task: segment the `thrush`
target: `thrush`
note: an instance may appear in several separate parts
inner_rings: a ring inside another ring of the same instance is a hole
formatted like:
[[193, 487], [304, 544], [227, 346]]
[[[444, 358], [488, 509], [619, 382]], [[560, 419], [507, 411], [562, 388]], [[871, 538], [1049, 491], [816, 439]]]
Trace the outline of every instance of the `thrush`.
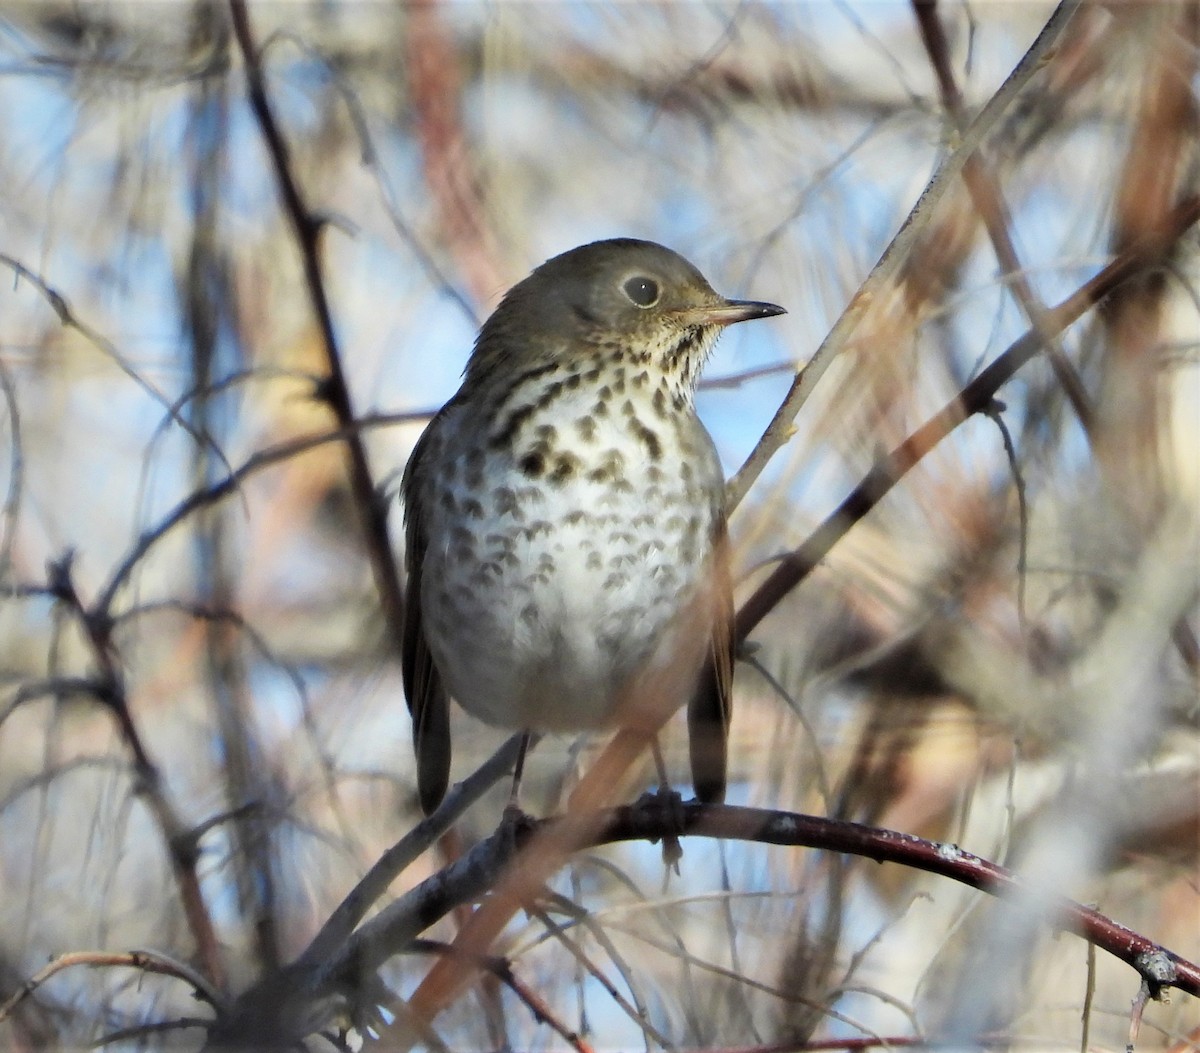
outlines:
[[692, 775], [699, 799], [723, 800], [731, 697], [731, 588], [727, 561], [723, 474], [713, 442], [695, 412], [694, 396], [701, 369], [719, 333], [728, 324], [785, 313], [773, 303], [725, 299], [685, 258], [656, 243], [620, 238], [588, 244], [551, 259], [510, 290], [480, 330], [458, 391], [423, 431], [403, 475], [408, 583], [402, 655], [404, 685], [411, 713], [421, 807], [430, 813], [445, 796], [451, 761], [449, 699], [492, 726], [539, 732], [577, 731], [619, 725], [643, 726], [651, 733], [687, 698]]

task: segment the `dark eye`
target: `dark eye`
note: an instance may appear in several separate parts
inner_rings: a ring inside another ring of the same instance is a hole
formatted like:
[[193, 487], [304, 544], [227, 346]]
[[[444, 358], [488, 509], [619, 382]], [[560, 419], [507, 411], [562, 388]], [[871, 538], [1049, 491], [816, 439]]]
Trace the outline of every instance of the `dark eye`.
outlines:
[[660, 297], [660, 287], [656, 281], [646, 276], [636, 276], [629, 279], [623, 284], [622, 288], [626, 296], [638, 307], [647, 308], [657, 303]]

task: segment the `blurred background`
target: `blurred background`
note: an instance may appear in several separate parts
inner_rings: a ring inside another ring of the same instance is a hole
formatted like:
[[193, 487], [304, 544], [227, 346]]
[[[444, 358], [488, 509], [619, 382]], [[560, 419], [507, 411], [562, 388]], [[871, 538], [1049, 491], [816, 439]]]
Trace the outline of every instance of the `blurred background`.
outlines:
[[[361, 874], [418, 819], [407, 711], [341, 444], [323, 443], [221, 482], [257, 456], [338, 426], [317, 385], [328, 372], [325, 345], [223, 2], [2, 1], [0, 20], [0, 1003], [56, 954], [149, 947], [205, 968], [172, 864], [163, 801], [197, 853], [193, 872], [233, 992], [296, 956]], [[399, 554], [398, 476], [425, 420], [456, 388], [477, 327], [505, 290], [548, 256], [597, 238], [629, 235], [663, 242], [694, 261], [721, 293], [782, 303], [786, 317], [729, 331], [713, 355], [697, 405], [732, 476], [957, 139], [914, 11], [907, 3], [252, 0], [248, 12], [295, 179], [321, 228], [319, 257], [350, 399]], [[1085, 901], [1193, 960], [1200, 954], [1200, 750], [1197, 735], [1197, 505], [1200, 500], [1200, 278], [1195, 234], [1061, 337], [1057, 370], [1039, 357], [1001, 390], [1002, 406], [957, 428], [755, 629], [738, 670], [730, 800], [856, 820], [944, 840], [1021, 870], [1035, 891]], [[587, 912], [564, 937], [620, 990], [616, 1000], [536, 918], [514, 921], [500, 950], [566, 1022], [600, 1049], [725, 1047], [784, 1041], [930, 1036], [1039, 1049], [1124, 1049], [1137, 973], [1038, 919], [1039, 897], [1014, 909], [948, 881], [838, 855], [695, 840], [668, 880], [657, 846], [624, 846], [579, 859], [554, 887]], [[1064, 299], [1200, 183], [1197, 114], [1198, 5], [1163, 3], [1082, 5], [1025, 91], [997, 120], [984, 153], [1018, 267], [1000, 261], [977, 201], [955, 183], [731, 520], [741, 597], [823, 521], [865, 472], [1029, 327], [1029, 309]], [[207, 1014], [178, 979], [83, 966], [62, 971], [0, 1021], [6, 1049], [199, 1047]], [[938, 7], [965, 121], [987, 103], [1048, 21], [1054, 6], [1032, 0]], [[562, 1048], [563, 1042], [502, 990], [465, 997], [437, 1026], [452, 1048]], [[595, 742], [544, 741], [531, 761], [528, 806], [545, 815]], [[1148, 1006], [1137, 1047], [1185, 1051], [1200, 1043], [1195, 999]], [[455, 712], [455, 780], [472, 771], [504, 737]], [[404, 956], [382, 970], [391, 998], [410, 992], [429, 962]], [[91, 689], [100, 674], [118, 678], [145, 757], [136, 757], [114, 701]], [[495, 828], [504, 787], [460, 824], [467, 842]], [[446, 863], [431, 851], [394, 884], [397, 895]], [[676, 721], [665, 746], [683, 788], [683, 726]], [[358, 1042], [332, 1022], [311, 1049]]]

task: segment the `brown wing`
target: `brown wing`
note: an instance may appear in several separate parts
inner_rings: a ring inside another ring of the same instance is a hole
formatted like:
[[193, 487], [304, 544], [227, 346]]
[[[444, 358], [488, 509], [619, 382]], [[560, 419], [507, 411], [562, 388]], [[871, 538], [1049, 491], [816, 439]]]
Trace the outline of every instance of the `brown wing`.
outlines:
[[689, 743], [691, 766], [696, 798], [707, 803], [723, 802], [726, 787], [727, 741], [732, 711], [733, 645], [732, 637], [734, 613], [727, 530], [724, 516], [720, 514], [714, 534], [714, 579], [716, 615], [712, 631], [709, 652], [698, 686], [688, 708]]
[[428, 541], [424, 519], [423, 497], [417, 484], [416, 466], [430, 444], [429, 436], [436, 423], [436, 417], [416, 445], [405, 471], [402, 484], [405, 505], [407, 586], [401, 660], [404, 689], [411, 716], [420, 805], [425, 814], [430, 814], [441, 802], [447, 789], [451, 758], [451, 742], [449, 726], [449, 704], [439, 672], [430, 653], [422, 624], [421, 587], [423, 561]]

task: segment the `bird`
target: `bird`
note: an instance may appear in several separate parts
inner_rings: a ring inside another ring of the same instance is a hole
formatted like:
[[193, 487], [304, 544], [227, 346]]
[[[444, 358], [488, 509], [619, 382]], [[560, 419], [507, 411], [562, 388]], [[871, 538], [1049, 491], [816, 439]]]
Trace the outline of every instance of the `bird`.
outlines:
[[688, 698], [690, 758], [697, 799], [724, 800], [732, 675], [732, 605], [723, 474], [715, 445], [695, 411], [694, 396], [702, 368], [721, 330], [732, 324], [786, 313], [772, 302], [725, 299], [686, 258], [655, 242], [622, 238], [589, 243], [551, 258], [510, 289], [479, 331], [458, 391], [430, 421], [415, 446], [402, 477], [407, 588], [401, 652], [403, 681], [411, 716], [420, 806], [429, 815], [445, 797], [451, 764], [450, 699], [490, 725], [533, 734], [643, 725], [651, 733]]

